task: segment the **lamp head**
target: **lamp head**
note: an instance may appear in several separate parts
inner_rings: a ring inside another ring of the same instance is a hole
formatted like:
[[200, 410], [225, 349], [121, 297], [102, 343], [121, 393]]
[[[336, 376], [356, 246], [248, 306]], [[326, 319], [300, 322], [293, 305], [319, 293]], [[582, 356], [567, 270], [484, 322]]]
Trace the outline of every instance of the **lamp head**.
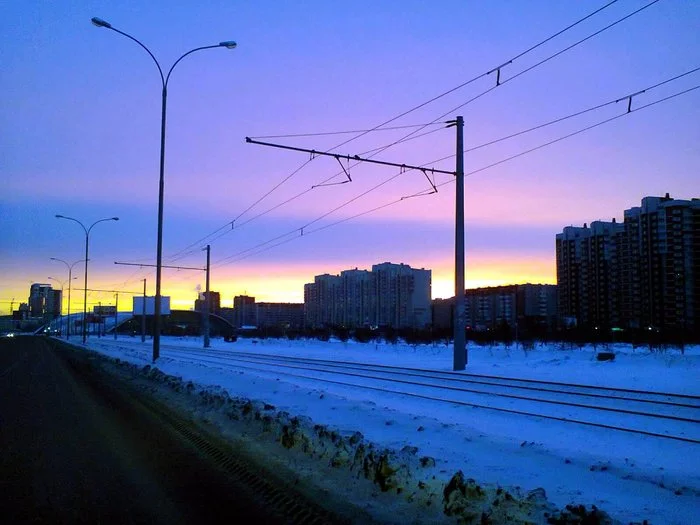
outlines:
[[233, 49], [237, 47], [237, 43], [234, 41], [224, 41], [219, 43], [219, 46], [225, 47], [228, 49]]
[[111, 220], [117, 221], [120, 219], [117, 217], [112, 217]]
[[56, 218], [66, 218], [62, 215], [56, 214], [58, 215], [55, 215]]
[[91, 21], [95, 26], [99, 27], [112, 28], [111, 24], [97, 17], [93, 17], [92, 19], [91, 17]]

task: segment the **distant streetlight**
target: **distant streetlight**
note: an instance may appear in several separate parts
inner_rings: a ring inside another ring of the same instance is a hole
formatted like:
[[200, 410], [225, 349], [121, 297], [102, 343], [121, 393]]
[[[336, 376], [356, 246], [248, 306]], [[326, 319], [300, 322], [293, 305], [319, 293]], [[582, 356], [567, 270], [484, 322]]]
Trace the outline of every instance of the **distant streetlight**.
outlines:
[[71, 338], [70, 337], [70, 319], [71, 297], [71, 284], [73, 279], [78, 279], [72, 277], [72, 270], [76, 263], [85, 261], [81, 259], [70, 264], [62, 259], [51, 257], [50, 260], [52, 260], [64, 263], [68, 269], [68, 301], [67, 316], [68, 318], [66, 334], [67, 339]]
[[84, 291], [84, 303], [82, 325], [82, 330], [83, 344], [85, 344], [87, 336], [86, 327], [86, 313], [87, 299], [88, 277], [89, 246], [89, 233], [96, 224], [107, 221], [118, 221], [119, 217], [104, 218], [94, 222], [89, 228], [86, 228], [82, 222], [74, 218], [61, 215], [56, 215], [55, 218], [70, 220], [79, 224], [83, 229], [85, 233], [85, 252]]
[[[62, 334], [63, 322], [62, 307], [63, 295], [64, 285], [66, 281], [62, 280], [50, 276], [49, 275], [48, 280], [52, 280], [57, 282], [60, 284], [61, 296], [61, 303], [59, 306], [60, 328], [61, 327], [60, 331]], [[68, 281], [69, 283], [69, 288], [70, 286], [70, 281]]]
[[91, 21], [95, 26], [109, 29], [126, 37], [135, 42], [146, 51], [157, 66], [162, 83], [161, 139], [160, 150], [160, 168], [159, 191], [157, 242], [156, 278], [155, 305], [153, 331], [153, 362], [159, 357], [161, 313], [161, 281], [162, 259], [162, 237], [163, 221], [165, 140], [167, 92], [168, 81], [173, 70], [183, 58], [197, 51], [222, 47], [228, 49], [234, 49], [238, 44], [234, 41], [223, 41], [218, 44], [194, 48], [180, 56], [173, 64], [165, 76], [160, 64], [153, 54], [144, 44], [134, 37], [122, 31], [115, 28], [109, 23], [94, 16]]

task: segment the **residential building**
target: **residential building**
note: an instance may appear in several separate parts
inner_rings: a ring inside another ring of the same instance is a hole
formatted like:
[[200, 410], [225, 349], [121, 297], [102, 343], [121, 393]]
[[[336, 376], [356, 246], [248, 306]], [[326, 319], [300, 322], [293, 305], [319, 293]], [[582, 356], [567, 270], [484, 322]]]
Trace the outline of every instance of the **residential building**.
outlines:
[[345, 326], [349, 328], [364, 326], [377, 326], [399, 328], [424, 328], [431, 325], [431, 270], [414, 269], [404, 264], [393, 264], [387, 262], [373, 266], [371, 271], [355, 269], [342, 271], [340, 275], [325, 274], [316, 276], [313, 283], [305, 284], [304, 295], [305, 326], [312, 328], [328, 326]]
[[428, 327], [432, 321], [430, 300], [431, 296], [431, 271], [423, 269], [414, 269], [407, 265], [386, 262], [372, 266], [372, 272], [376, 277], [376, 287], [377, 307], [376, 326], [389, 326], [395, 328], [409, 328], [422, 329]]
[[[549, 284], [527, 284], [519, 284], [469, 289], [465, 291], [465, 317], [467, 330], [480, 332], [505, 327], [514, 331], [527, 328], [548, 331], [555, 328], [557, 317], [557, 286]], [[437, 299], [432, 302], [433, 314], [433, 327], [437, 329], [452, 329], [454, 325], [454, 297], [447, 299]]]
[[299, 329], [304, 327], [304, 303], [284, 303], [258, 302], [256, 306], [257, 322], [256, 326], [259, 328], [270, 327]]
[[340, 275], [342, 282], [342, 298], [343, 306], [342, 310], [343, 318], [342, 325], [350, 327], [354, 327], [369, 326], [373, 324], [376, 317], [377, 307], [377, 302], [376, 285], [373, 273], [367, 270], [360, 270], [356, 268], [352, 270], [341, 271]]
[[33, 283], [30, 288], [30, 295], [28, 299], [28, 303], [31, 317], [46, 317], [50, 319], [61, 315], [62, 294], [61, 290], [54, 290], [50, 284]]
[[[221, 308], [221, 300], [219, 292], [209, 291], [210, 305], [209, 313], [216, 315], [219, 315]], [[194, 310], [200, 312], [204, 311], [207, 296], [207, 292], [201, 292], [198, 299], [195, 300]]]
[[341, 277], [337, 275], [324, 274], [315, 276], [314, 283], [305, 286], [305, 312], [309, 312], [305, 322], [306, 327], [315, 328], [329, 326], [338, 326], [343, 324], [344, 315], [343, 292], [343, 282]]
[[613, 218], [612, 222], [594, 221], [590, 227], [586, 224], [582, 227], [565, 227], [562, 233], [556, 235], [557, 279], [559, 294], [559, 317], [565, 325], [577, 325], [593, 327], [609, 327], [616, 319], [613, 306], [619, 284], [618, 274], [613, 264], [617, 259], [617, 240], [624, 229], [624, 224], [618, 224]]
[[683, 200], [673, 199], [667, 194], [663, 197], [644, 197], [640, 206], [624, 210], [624, 223], [594, 221], [589, 228], [566, 227], [556, 238], [557, 258], [557, 279], [559, 287], [559, 316], [563, 324], [575, 324], [588, 327], [615, 327], [693, 333], [700, 331], [700, 199]]
[[304, 328], [315, 328], [320, 326], [319, 318], [320, 318], [318, 299], [318, 288], [316, 282], [312, 283], [308, 283], [304, 285]]
[[257, 320], [255, 305], [255, 297], [244, 295], [239, 296], [235, 296], [233, 303], [234, 312], [233, 319], [233, 325], [238, 328], [245, 326], [256, 326]]

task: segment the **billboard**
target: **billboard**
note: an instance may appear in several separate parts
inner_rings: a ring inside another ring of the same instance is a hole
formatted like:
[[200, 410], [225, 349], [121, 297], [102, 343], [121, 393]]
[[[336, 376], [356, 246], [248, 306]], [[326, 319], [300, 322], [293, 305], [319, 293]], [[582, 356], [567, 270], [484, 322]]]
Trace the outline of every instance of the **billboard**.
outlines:
[[[144, 304], [144, 296], [133, 296], [133, 315], [142, 315]], [[148, 317], [154, 315], [155, 311], [155, 296], [145, 296], [145, 313]], [[170, 315], [170, 296], [161, 296], [161, 315]]]
[[93, 314], [99, 316], [115, 316], [117, 311], [116, 310], [116, 306], [112, 305], [105, 305], [101, 306], [94, 306], [93, 310]]

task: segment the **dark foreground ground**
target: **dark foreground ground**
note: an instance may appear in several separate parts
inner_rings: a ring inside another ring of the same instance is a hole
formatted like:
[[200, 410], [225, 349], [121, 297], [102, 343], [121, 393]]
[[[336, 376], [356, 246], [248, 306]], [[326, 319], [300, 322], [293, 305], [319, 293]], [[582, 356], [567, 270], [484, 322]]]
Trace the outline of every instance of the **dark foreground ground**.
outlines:
[[233, 474], [231, 465], [236, 463], [222, 445], [204, 431], [188, 424], [185, 429], [179, 416], [104, 372], [93, 355], [58, 345], [45, 337], [0, 338], [0, 520], [4, 523], [285, 523], [325, 523], [337, 520], [285, 490], [282, 496], [266, 489], [265, 481], [251, 480], [251, 468], [245, 469], [246, 476]]

